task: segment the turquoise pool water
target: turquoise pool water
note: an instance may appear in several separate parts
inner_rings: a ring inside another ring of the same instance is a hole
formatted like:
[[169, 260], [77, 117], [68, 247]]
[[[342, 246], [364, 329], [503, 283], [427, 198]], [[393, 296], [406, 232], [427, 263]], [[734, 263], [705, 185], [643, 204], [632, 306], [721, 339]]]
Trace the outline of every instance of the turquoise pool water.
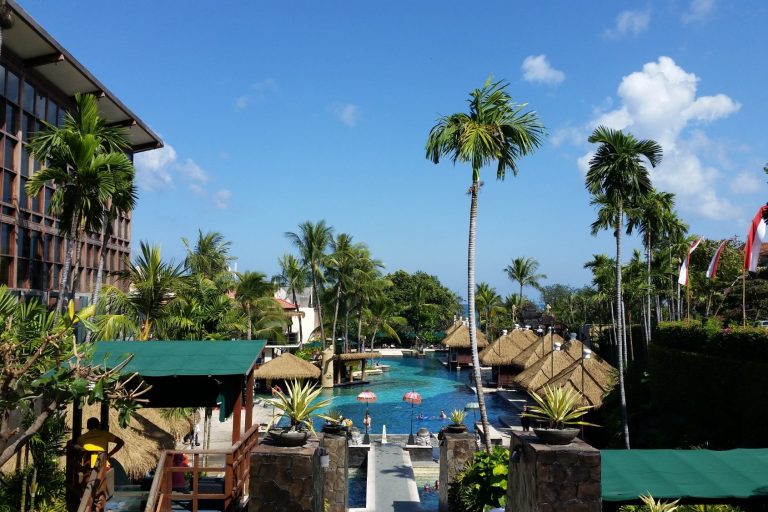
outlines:
[[[408, 391], [415, 390], [422, 395], [422, 405], [413, 407], [413, 432], [424, 426], [434, 433], [451, 421], [439, 419], [440, 410], [444, 410], [448, 416], [453, 409], [464, 409], [467, 403], [476, 401], [474, 394], [467, 384], [470, 370], [448, 371], [436, 357], [418, 358], [383, 358], [380, 363], [390, 365], [390, 370], [380, 375], [365, 376], [371, 383], [365, 386], [352, 386], [323, 390], [323, 397], [332, 398], [332, 408], [341, 410], [345, 417], [351, 418], [356, 426], [362, 430], [362, 421], [365, 411], [365, 403], [358, 402], [356, 397], [364, 389], [369, 389], [377, 395], [377, 401], [369, 405], [372, 421], [370, 433], [381, 434], [382, 426], [386, 424], [387, 434], [408, 434], [410, 430], [411, 405], [402, 401], [403, 395]], [[505, 400], [489, 393], [486, 398], [489, 419], [495, 426], [500, 426], [498, 419], [500, 415], [509, 414], [512, 410]], [[475, 418], [479, 420], [479, 411], [468, 410], [465, 423], [470, 426]], [[418, 419], [419, 412], [423, 414], [425, 419]], [[322, 422], [315, 424], [319, 428]]]

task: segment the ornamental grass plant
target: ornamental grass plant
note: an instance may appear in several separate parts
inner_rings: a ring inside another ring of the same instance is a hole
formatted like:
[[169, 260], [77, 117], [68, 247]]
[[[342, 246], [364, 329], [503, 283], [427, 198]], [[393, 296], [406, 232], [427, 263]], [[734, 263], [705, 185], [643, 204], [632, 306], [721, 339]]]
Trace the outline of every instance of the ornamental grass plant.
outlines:
[[594, 406], [580, 406], [581, 394], [571, 388], [548, 386], [544, 389], [543, 397], [532, 391], [531, 395], [538, 405], [531, 406], [524, 416], [544, 422], [547, 428], [554, 429], [563, 429], [569, 426], [598, 426], [594, 424], [580, 420]]

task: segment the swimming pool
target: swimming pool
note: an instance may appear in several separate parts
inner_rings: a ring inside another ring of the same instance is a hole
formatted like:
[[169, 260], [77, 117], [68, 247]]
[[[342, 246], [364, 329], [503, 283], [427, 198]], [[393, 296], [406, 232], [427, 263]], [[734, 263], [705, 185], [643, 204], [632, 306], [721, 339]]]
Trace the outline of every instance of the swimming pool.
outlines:
[[[404, 357], [400, 358], [383, 358], [380, 363], [390, 365], [390, 370], [380, 375], [365, 376], [370, 385], [343, 387], [324, 390], [322, 396], [333, 400], [331, 408], [338, 409], [347, 417], [352, 419], [355, 425], [362, 430], [362, 421], [365, 411], [365, 403], [358, 402], [356, 397], [364, 389], [369, 389], [377, 395], [377, 401], [368, 405], [372, 418], [371, 433], [380, 434], [385, 424], [388, 434], [408, 434], [410, 430], [411, 405], [402, 401], [403, 394], [414, 389], [422, 395], [422, 405], [413, 407], [414, 421], [414, 432], [423, 426], [435, 433], [451, 421], [447, 419], [439, 419], [440, 410], [445, 411], [448, 416], [453, 409], [464, 409], [467, 403], [476, 401], [475, 393], [466, 385], [471, 370], [448, 371], [436, 357], [417, 358]], [[500, 427], [498, 416], [511, 413], [512, 409], [505, 400], [490, 393], [486, 398], [489, 422]], [[468, 411], [464, 422], [470, 426], [475, 419], [479, 420], [479, 410]], [[416, 418], [420, 412], [426, 417], [421, 420]], [[322, 421], [317, 421], [316, 427], [321, 428]]]

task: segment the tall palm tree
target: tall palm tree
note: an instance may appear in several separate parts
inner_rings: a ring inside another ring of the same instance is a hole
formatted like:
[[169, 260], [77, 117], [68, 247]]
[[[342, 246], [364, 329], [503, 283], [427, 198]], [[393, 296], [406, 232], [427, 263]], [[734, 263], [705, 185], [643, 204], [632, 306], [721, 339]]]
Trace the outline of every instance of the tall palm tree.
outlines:
[[504, 270], [510, 280], [515, 281], [519, 284], [519, 303], [522, 304], [524, 286], [529, 286], [537, 290], [541, 290], [540, 280], [548, 278], [545, 274], [536, 274], [539, 267], [539, 262], [533, 258], [518, 257], [513, 259], [511, 265], [506, 266]]
[[[284, 254], [278, 261], [281, 271], [280, 275], [287, 289], [287, 292], [291, 294], [292, 300], [295, 305], [297, 314], [299, 313], [300, 309], [297, 297], [297, 292], [303, 292], [310, 282], [306, 266], [301, 263], [293, 254]], [[300, 342], [304, 341], [302, 323], [299, 319], [299, 338]]]
[[477, 344], [475, 317], [475, 234], [477, 218], [477, 199], [480, 188], [480, 169], [495, 162], [497, 180], [503, 180], [508, 170], [516, 175], [518, 171], [517, 160], [533, 151], [540, 146], [545, 131], [535, 112], [523, 110], [527, 106], [514, 104], [506, 89], [508, 84], [500, 81], [493, 84], [489, 78], [482, 88], [472, 91], [468, 99], [469, 111], [441, 117], [430, 131], [426, 145], [426, 157], [436, 164], [443, 158], [471, 165], [472, 181], [469, 191], [470, 203], [468, 246], [468, 282], [469, 330], [475, 381], [486, 450], [490, 452], [489, 425], [483, 392]]
[[319, 288], [324, 279], [323, 271], [327, 255], [326, 251], [332, 239], [333, 228], [327, 225], [324, 219], [316, 223], [307, 221], [299, 225], [299, 233], [286, 232], [285, 235], [299, 251], [303, 264], [308, 268], [310, 273], [314, 306], [318, 313], [320, 333], [324, 348], [326, 343], [321, 303], [319, 297]]
[[247, 330], [246, 339], [251, 340], [253, 331], [253, 309], [259, 299], [266, 298], [271, 299], [274, 292], [274, 287], [263, 272], [248, 271], [238, 275], [237, 284], [235, 290], [235, 299], [241, 306], [245, 312], [247, 323]]
[[397, 332], [396, 327], [406, 326], [407, 320], [398, 314], [398, 308], [392, 300], [380, 294], [376, 299], [371, 302], [365, 309], [365, 313], [371, 326], [371, 350], [374, 350], [375, 337], [380, 329], [399, 342], [401, 341]]
[[226, 287], [231, 284], [232, 274], [230, 270], [230, 263], [237, 259], [230, 255], [231, 242], [227, 241], [221, 233], [214, 231], [204, 233], [202, 230], [198, 230], [198, 236], [193, 246], [187, 238], [181, 238], [187, 252], [184, 263], [187, 269], [192, 273], [200, 274], [206, 278], [215, 281], [225, 280], [222, 286]]
[[491, 287], [488, 283], [482, 282], [477, 284], [476, 289], [476, 303], [480, 318], [481, 324], [483, 315], [485, 316], [485, 331], [489, 342], [493, 340], [492, 331], [492, 317], [504, 309], [502, 305], [502, 301], [495, 288]]
[[615, 293], [618, 324], [617, 330], [619, 351], [619, 378], [624, 440], [626, 448], [630, 447], [624, 378], [623, 358], [626, 351], [626, 342], [623, 332], [623, 308], [621, 274], [621, 234], [624, 224], [624, 208], [633, 206], [652, 189], [650, 178], [642, 160], [644, 157], [654, 167], [660, 163], [662, 156], [662, 147], [653, 140], [639, 140], [630, 134], [600, 126], [590, 135], [588, 142], [599, 145], [594, 155], [590, 160], [586, 180], [586, 189], [595, 196], [604, 196], [608, 203], [615, 208], [614, 235], [616, 239], [616, 286]]
[[[30, 140], [29, 147], [30, 153], [37, 161], [45, 163], [45, 167], [32, 175], [26, 186], [27, 195], [35, 196], [42, 190], [46, 182], [52, 182], [56, 186], [49, 208], [49, 213], [58, 217], [60, 233], [66, 238], [66, 255], [60, 278], [57, 306], [67, 303], [59, 299], [70, 294], [70, 281], [76, 285], [76, 276], [79, 265], [80, 239], [83, 233], [101, 231], [108, 204], [125, 190], [126, 183], [133, 180], [133, 165], [125, 153], [129, 146], [124, 129], [109, 125], [100, 115], [95, 97], [91, 94], [75, 94], [75, 109], [66, 114], [64, 122], [60, 127], [44, 122], [45, 130], [37, 134]], [[76, 267], [72, 273], [73, 259]]]
[[142, 241], [140, 245], [140, 255], [132, 262], [127, 262], [127, 268], [114, 273], [118, 281], [127, 284], [127, 292], [115, 286], [106, 286], [101, 300], [100, 309], [105, 312], [98, 320], [99, 331], [98, 335], [100, 339], [136, 338], [142, 341], [149, 340], [157, 323], [169, 314], [169, 303], [174, 300], [185, 279], [183, 266], [162, 260], [160, 248]]
[[330, 243], [331, 254], [329, 254], [326, 263], [327, 275], [334, 283], [335, 290], [334, 311], [332, 326], [332, 338], [334, 345], [336, 342], [336, 335], [339, 312], [341, 303], [347, 299], [343, 296], [349, 285], [354, 269], [355, 251], [360, 247], [353, 243], [353, 237], [346, 233], [339, 233]]

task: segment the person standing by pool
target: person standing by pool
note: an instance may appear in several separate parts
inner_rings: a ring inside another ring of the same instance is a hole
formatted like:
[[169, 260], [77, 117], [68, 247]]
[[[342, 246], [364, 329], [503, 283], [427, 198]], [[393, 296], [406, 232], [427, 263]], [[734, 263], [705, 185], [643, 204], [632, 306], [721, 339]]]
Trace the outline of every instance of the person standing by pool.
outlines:
[[370, 430], [371, 422], [372, 417], [368, 411], [366, 411], [363, 421], [363, 425], [368, 429]]
[[529, 409], [527, 403], [523, 408], [521, 414], [521, 425], [524, 432], [526, 432], [530, 430], [530, 426], [531, 420], [528, 414]]

